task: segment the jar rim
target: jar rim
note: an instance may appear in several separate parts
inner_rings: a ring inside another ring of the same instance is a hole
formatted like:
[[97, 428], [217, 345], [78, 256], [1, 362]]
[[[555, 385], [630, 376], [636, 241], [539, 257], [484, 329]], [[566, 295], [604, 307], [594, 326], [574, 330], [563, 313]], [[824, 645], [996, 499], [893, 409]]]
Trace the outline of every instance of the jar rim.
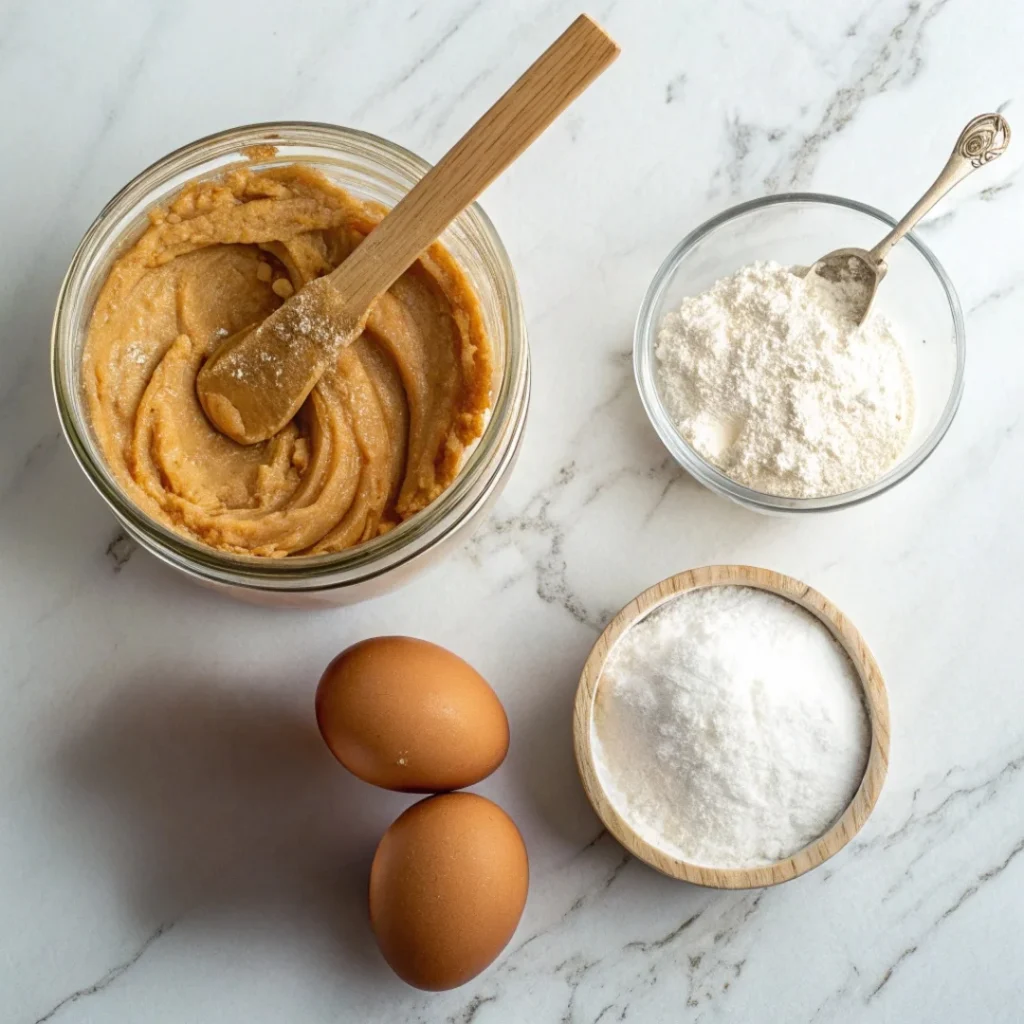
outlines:
[[[491, 220], [476, 202], [460, 214], [489, 249], [499, 290], [505, 340], [500, 381], [485, 427], [451, 484], [427, 507], [383, 535], [341, 552], [280, 558], [224, 552], [181, 535], [148, 516], [124, 493], [93, 444], [88, 420], [77, 414], [67, 361], [81, 358], [74, 342], [80, 328], [74, 307], [93, 264], [126, 237], [124, 220], [158, 190], [210, 174], [218, 174], [243, 159], [243, 150], [259, 145], [308, 148], [321, 164], [330, 159], [359, 156], [381, 168], [419, 179], [432, 165], [398, 144], [363, 131], [320, 122], [280, 121], [245, 125], [208, 135], [170, 152], [139, 173], [106, 203], [77, 246], [59, 292], [51, 334], [51, 376], [61, 427], [81, 468], [130, 533], [151, 543], [144, 545], [161, 559], [202, 578], [255, 589], [323, 589], [370, 579], [401, 565], [432, 547], [479, 504], [481, 486], [489, 494], [495, 475], [491, 464], [518, 446], [529, 388], [529, 357], [521, 298], [509, 256]], [[249, 166], [302, 163], [303, 156], [291, 153], [269, 159], [246, 160]]]

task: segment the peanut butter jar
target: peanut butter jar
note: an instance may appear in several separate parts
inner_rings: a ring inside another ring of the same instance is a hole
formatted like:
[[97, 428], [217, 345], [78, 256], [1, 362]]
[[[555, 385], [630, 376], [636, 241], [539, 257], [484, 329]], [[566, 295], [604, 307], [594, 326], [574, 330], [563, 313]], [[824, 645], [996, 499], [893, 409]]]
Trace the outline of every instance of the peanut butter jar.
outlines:
[[461, 270], [477, 298], [491, 350], [491, 406], [481, 437], [465, 454], [454, 481], [428, 506], [387, 532], [337, 553], [273, 558], [222, 551], [185, 536], [147, 514], [118, 481], [100, 451], [83, 394], [82, 357], [93, 307], [114, 263], [148, 227], [152, 210], [165, 208], [186, 183], [219, 177], [238, 164], [255, 171], [298, 164], [311, 168], [358, 199], [391, 208], [429, 168], [429, 164], [402, 148], [372, 135], [325, 124], [282, 122], [241, 127], [201, 139], [164, 157], [133, 180], [110, 201], [87, 232], [73, 258], [58, 299], [52, 334], [52, 379], [61, 425], [81, 468], [111, 508], [127, 534], [153, 554], [195, 580], [247, 600], [270, 604], [331, 605], [348, 603], [385, 592], [435, 562], [467, 536], [499, 494], [515, 462], [523, 434], [530, 393], [529, 353], [521, 300], [509, 258], [492, 224], [476, 204], [462, 213], [440, 239]]

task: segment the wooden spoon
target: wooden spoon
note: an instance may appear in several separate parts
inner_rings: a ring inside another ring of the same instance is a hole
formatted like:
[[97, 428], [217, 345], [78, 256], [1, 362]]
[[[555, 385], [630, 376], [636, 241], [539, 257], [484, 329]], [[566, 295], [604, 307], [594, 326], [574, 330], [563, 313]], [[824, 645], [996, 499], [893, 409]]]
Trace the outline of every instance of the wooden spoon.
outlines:
[[197, 393], [208, 418], [218, 430], [241, 444], [253, 444], [273, 436], [292, 419], [339, 350], [359, 337], [372, 305], [467, 206], [540, 135], [543, 130], [615, 59], [620, 49], [595, 22], [582, 14], [441, 160], [409, 192], [336, 270], [306, 286], [261, 323], [227, 339], [204, 365], [197, 377]]

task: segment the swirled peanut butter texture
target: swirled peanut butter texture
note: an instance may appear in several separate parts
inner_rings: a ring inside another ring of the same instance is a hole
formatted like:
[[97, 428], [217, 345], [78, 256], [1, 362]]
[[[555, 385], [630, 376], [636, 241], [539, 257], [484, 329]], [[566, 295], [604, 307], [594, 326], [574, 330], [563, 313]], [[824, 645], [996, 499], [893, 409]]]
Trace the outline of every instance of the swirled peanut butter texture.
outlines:
[[238, 169], [217, 180], [190, 183], [166, 209], [154, 211], [143, 235], [115, 262], [96, 302], [83, 355], [83, 383], [95, 438], [112, 473], [129, 498], [149, 516], [183, 535], [224, 551], [270, 556], [336, 552], [375, 537], [427, 506], [454, 480], [467, 448], [481, 435], [491, 397], [491, 353], [476, 297], [452, 256], [437, 242], [374, 305], [361, 336], [338, 355], [292, 422], [268, 441], [244, 447], [223, 436], [208, 422], [196, 394], [195, 379], [205, 360], [225, 338], [265, 318], [290, 295], [337, 267], [383, 216], [385, 209], [355, 199], [312, 169], [298, 165], [261, 171]]

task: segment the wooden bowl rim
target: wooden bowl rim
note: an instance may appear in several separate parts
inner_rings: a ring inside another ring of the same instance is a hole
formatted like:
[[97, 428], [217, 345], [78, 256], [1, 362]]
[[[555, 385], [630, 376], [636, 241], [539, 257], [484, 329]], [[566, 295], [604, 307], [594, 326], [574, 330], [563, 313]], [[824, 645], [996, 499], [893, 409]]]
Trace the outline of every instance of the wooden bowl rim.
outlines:
[[[616, 614], [594, 644], [582, 671], [574, 703], [574, 747], [577, 767], [586, 795], [607, 830], [633, 855], [668, 876], [706, 887], [729, 889], [759, 888], [791, 880], [818, 866], [842, 849], [861, 829], [874, 808], [887, 773], [890, 738], [889, 706], [885, 683], [877, 663], [860, 632], [838, 608], [816, 590], [794, 578], [766, 569], [744, 565], [712, 565], [688, 570], [668, 578], [643, 591]], [[748, 868], [715, 868], [693, 864], [665, 853], [640, 838], [617, 812], [603, 790], [593, 766], [591, 732], [596, 693], [608, 654], [621, 635], [655, 608], [688, 591], [722, 585], [754, 587], [791, 600], [820, 620], [848, 654], [860, 680], [871, 731], [870, 749], [863, 778], [847, 809], [824, 835], [791, 856], [770, 865]]]

